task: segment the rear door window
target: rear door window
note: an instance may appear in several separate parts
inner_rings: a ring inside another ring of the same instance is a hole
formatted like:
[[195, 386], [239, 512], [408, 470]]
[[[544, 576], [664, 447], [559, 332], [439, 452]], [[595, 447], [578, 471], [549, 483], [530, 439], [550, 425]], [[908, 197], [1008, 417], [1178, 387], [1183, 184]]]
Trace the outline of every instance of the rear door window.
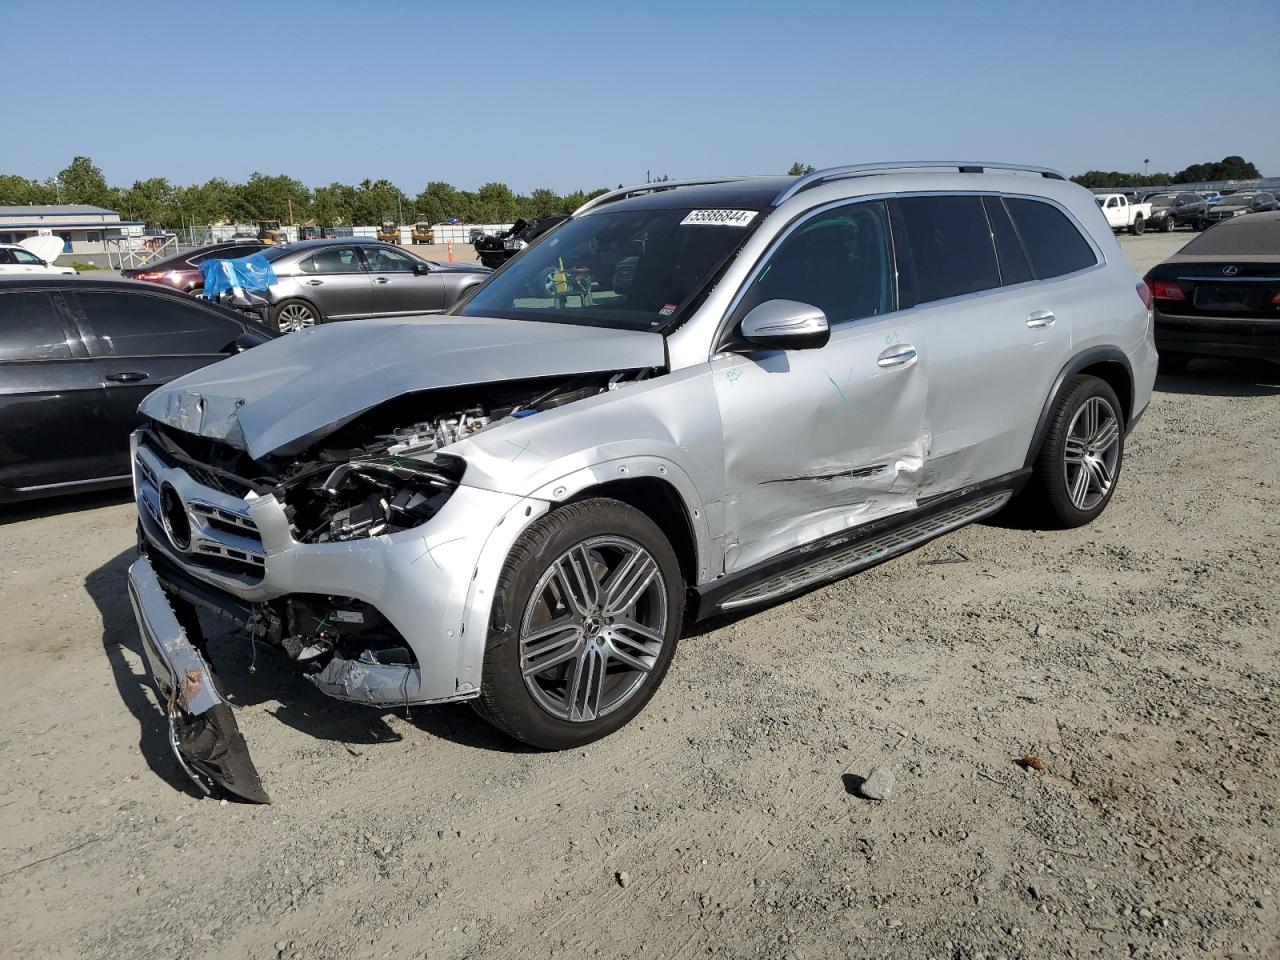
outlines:
[[[993, 239], [981, 198], [974, 196], [899, 197], [890, 201], [894, 219], [894, 239], [900, 270], [906, 265], [910, 273], [908, 286], [913, 292], [913, 303], [920, 304], [995, 288], [1001, 285]], [[903, 306], [909, 305], [904, 293]]]
[[67, 332], [50, 296], [42, 291], [14, 291], [0, 293], [0, 361], [62, 360], [70, 358], [71, 354], [67, 339]]
[[1033, 278], [1031, 269], [1019, 238], [1014, 228], [1001, 199], [997, 197], [984, 197], [983, 201], [990, 225], [999, 260], [1002, 284], [1006, 286], [1029, 281]]
[[1094, 250], [1075, 225], [1059, 210], [1051, 204], [1035, 200], [1019, 198], [1006, 198], [1005, 203], [1021, 238], [1030, 260], [1032, 268], [1038, 278], [1045, 279], [1072, 273], [1094, 265], [1098, 262]]
[[198, 306], [194, 300], [190, 302], [167, 297], [99, 290], [95, 291], [77, 291], [76, 296], [94, 334], [90, 342], [90, 352], [96, 356], [171, 356], [220, 354], [244, 331], [236, 323]]

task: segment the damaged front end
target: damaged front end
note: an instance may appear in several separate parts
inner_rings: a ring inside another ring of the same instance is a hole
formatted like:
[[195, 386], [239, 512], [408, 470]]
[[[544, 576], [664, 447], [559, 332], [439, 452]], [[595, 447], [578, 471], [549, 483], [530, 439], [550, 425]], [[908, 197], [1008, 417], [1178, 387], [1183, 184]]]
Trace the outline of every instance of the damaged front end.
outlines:
[[[520, 497], [461, 485], [467, 465], [450, 447], [469, 437], [644, 379], [654, 372], [648, 368], [430, 391], [397, 397], [328, 430], [317, 431], [256, 460], [243, 447], [216, 437], [200, 436], [154, 420], [134, 435], [134, 466], [143, 556], [130, 571], [130, 591], [180, 763], [200, 784], [218, 783], [239, 797], [266, 803], [266, 795], [227, 705], [215, 688], [194, 611], [201, 607], [237, 624], [258, 644], [282, 652], [316, 688], [335, 699], [381, 707], [458, 701], [479, 695], [479, 676], [459, 667], [463, 604], [471, 587], [478, 550]], [[198, 676], [198, 696], [185, 696], [187, 676]]]

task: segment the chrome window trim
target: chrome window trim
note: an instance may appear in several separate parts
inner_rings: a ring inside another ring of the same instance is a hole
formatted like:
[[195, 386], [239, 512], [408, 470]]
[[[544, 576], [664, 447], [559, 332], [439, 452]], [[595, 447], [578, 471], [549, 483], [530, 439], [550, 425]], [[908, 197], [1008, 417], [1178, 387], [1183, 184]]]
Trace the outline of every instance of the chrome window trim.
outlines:
[[[1075, 278], [1104, 268], [1109, 261], [1091, 234], [1071, 211], [1058, 201], [1038, 194], [987, 190], [928, 190], [911, 192], [897, 191], [841, 198], [804, 210], [774, 236], [753, 265], [731, 300], [718, 322], [708, 355], [709, 360], [723, 353], [722, 345], [727, 341], [729, 323], [763, 266], [787, 237], [798, 227], [813, 217], [834, 208], [862, 202], [886, 201], [893, 198], [943, 196], [989, 196], [1037, 201], [1048, 204], [1059, 210], [1086, 240], [1095, 256], [1095, 264], [1069, 273], [1041, 279], [1035, 278], [1023, 282], [921, 303], [905, 309], [900, 306], [900, 295], [896, 296], [898, 309], [884, 314], [832, 323], [832, 329], [870, 320], [904, 314], [941, 304], [952, 304], [1027, 287], [1033, 284], [1047, 284]], [[893, 252], [895, 294], [899, 294], [898, 287], [897, 254], [895, 239]], [[892, 217], [889, 217], [890, 234], [893, 239]]]

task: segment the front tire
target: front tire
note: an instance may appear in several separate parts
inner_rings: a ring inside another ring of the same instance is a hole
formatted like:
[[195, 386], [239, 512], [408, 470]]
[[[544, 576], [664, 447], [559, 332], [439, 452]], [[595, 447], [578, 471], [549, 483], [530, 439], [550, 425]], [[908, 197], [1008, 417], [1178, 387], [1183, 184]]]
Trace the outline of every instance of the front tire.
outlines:
[[1162, 232], [1172, 232], [1176, 227], [1176, 223], [1174, 217], [1171, 215], [1165, 218], [1162, 224]]
[[676, 553], [657, 525], [640, 511], [616, 500], [601, 498], [571, 503], [536, 521], [515, 543], [497, 583], [484, 660], [481, 697], [473, 703], [482, 717], [504, 733], [540, 749], [570, 749], [603, 738], [625, 725], [642, 710], [663, 679], [674, 654], [683, 623], [685, 588]]
[[269, 312], [270, 325], [279, 332], [287, 333], [310, 328], [324, 321], [320, 312], [313, 304], [301, 299], [287, 299], [273, 306]]
[[1037, 458], [1027, 492], [1027, 502], [1040, 521], [1049, 526], [1060, 528], [1073, 528], [1089, 523], [1102, 513], [1114, 493], [1123, 462], [1124, 442], [1123, 408], [1110, 385], [1095, 376], [1077, 375], [1069, 380], [1057, 399], [1050, 415], [1050, 425]]

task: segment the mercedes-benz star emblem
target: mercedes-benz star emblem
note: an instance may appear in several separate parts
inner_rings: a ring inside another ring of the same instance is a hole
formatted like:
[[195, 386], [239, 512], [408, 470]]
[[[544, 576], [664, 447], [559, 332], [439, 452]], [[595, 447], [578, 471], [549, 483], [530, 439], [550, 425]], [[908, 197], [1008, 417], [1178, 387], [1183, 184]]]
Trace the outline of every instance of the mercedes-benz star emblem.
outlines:
[[174, 487], [167, 482], [162, 485], [160, 493], [160, 511], [164, 527], [170, 540], [176, 548], [182, 551], [188, 550], [191, 544], [192, 529], [185, 505]]
[[1234, 265], [1228, 265], [1223, 268], [1224, 275], [1230, 276], [1234, 276], [1238, 274], [1239, 268]]

